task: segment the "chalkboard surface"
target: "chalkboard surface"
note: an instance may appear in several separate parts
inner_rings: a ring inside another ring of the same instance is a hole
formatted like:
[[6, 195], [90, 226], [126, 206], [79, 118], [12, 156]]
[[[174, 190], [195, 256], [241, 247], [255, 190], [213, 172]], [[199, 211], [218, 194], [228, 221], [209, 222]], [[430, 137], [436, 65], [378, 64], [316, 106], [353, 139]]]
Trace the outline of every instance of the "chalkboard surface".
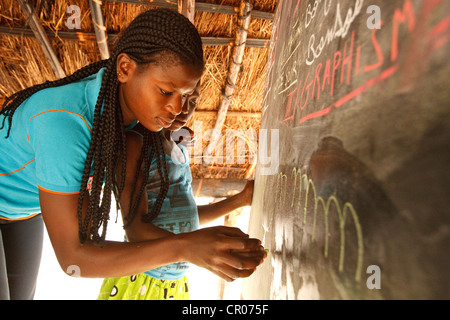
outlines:
[[[450, 291], [450, 1], [436, 0], [405, 0], [349, 1], [335, 0], [280, 0], [274, 21], [261, 129], [266, 129], [269, 138], [267, 150], [272, 150], [272, 163], [257, 165], [254, 196], [250, 222], [250, 235], [262, 239], [270, 253], [263, 265], [250, 278], [243, 280], [243, 298], [248, 299], [450, 299]], [[266, 170], [270, 164], [278, 166], [273, 170]]]

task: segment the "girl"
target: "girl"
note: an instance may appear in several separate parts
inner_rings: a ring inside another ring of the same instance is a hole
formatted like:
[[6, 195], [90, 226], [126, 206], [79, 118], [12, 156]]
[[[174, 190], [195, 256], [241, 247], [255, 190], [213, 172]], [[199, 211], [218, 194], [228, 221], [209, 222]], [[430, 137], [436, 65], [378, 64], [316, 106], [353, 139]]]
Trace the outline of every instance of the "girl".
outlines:
[[[0, 164], [0, 215], [2, 219], [0, 255], [0, 297], [4, 299], [32, 299], [34, 292], [42, 245], [42, 219], [45, 224], [58, 261], [63, 270], [69, 274], [75, 269], [77, 275], [85, 277], [116, 277], [136, 274], [178, 261], [189, 261], [228, 279], [249, 276], [262, 261], [259, 240], [250, 238], [239, 230], [231, 228], [212, 228], [140, 242], [113, 242], [105, 240], [112, 190], [120, 197], [124, 184], [116, 181], [114, 173], [119, 170], [126, 176], [126, 147], [125, 130], [138, 122], [150, 131], [157, 132], [170, 125], [179, 113], [186, 97], [193, 92], [202, 74], [204, 65], [201, 40], [195, 27], [182, 15], [167, 9], [145, 11], [134, 19], [118, 40], [110, 59], [97, 62], [83, 68], [63, 79], [38, 85], [16, 93], [6, 99], [0, 114], [0, 146], [2, 153]], [[232, 251], [253, 249], [260, 253], [257, 257], [244, 257]], [[161, 158], [162, 148], [154, 148], [157, 157]], [[161, 168], [166, 165], [163, 158], [158, 164]], [[166, 188], [160, 188], [163, 196]]]
[[[129, 173], [135, 171], [143, 161], [143, 170], [138, 170], [138, 175], [132, 174], [127, 175], [124, 190], [120, 199], [127, 239], [131, 241], [140, 241], [169, 236], [173, 233], [187, 232], [198, 229], [199, 224], [204, 224], [216, 219], [240, 207], [251, 204], [253, 185], [250, 181], [241, 193], [217, 203], [209, 205], [197, 207], [191, 186], [192, 179], [189, 164], [189, 156], [187, 151], [181, 144], [177, 144], [172, 138], [176, 130], [187, 131], [185, 125], [195, 110], [198, 94], [197, 90], [186, 101], [181, 114], [177, 116], [171, 127], [163, 130], [161, 135], [154, 135], [151, 139], [157, 139], [161, 137], [167, 163], [169, 184], [167, 197], [158, 203], [158, 194], [164, 180], [157, 168], [157, 160], [153, 160], [146, 173], [148, 164], [140, 158], [143, 140], [139, 134], [131, 132], [127, 133], [127, 165]], [[175, 299], [185, 300], [189, 299], [189, 291], [188, 280], [185, 274], [190, 265], [185, 262], [178, 262], [128, 277], [111, 278], [105, 279], [102, 285], [98, 299], [105, 300], [160, 300]], [[142, 195], [136, 212], [130, 208], [132, 193], [137, 180], [142, 187], [146, 186], [148, 198]], [[137, 217], [128, 215], [128, 211], [134, 211]], [[154, 212], [156, 207], [160, 208], [160, 212]], [[149, 213], [154, 216], [149, 218]], [[189, 132], [187, 141], [189, 143]]]

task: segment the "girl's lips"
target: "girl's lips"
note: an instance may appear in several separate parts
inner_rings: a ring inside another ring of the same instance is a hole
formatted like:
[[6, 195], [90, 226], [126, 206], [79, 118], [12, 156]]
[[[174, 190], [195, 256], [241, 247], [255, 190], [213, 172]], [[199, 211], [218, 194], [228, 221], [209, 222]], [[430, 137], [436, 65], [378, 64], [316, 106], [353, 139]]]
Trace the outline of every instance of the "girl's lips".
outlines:
[[162, 127], [167, 128], [171, 126], [172, 122], [167, 122], [169, 121], [163, 120], [164, 119], [158, 117], [158, 118], [155, 119], [160, 123], [160, 124]]
[[173, 124], [174, 124], [178, 126], [183, 126], [187, 123], [185, 121], [175, 120], [174, 119]]

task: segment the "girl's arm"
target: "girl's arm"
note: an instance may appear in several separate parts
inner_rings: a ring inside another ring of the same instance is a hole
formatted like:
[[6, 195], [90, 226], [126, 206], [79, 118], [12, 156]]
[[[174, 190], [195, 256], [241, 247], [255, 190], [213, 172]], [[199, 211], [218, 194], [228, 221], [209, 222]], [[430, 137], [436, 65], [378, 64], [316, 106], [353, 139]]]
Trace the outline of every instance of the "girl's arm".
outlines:
[[[221, 227], [204, 229], [189, 233], [177, 235], [169, 233], [164, 233], [163, 238], [158, 232], [165, 231], [154, 226], [153, 234], [154, 240], [131, 242], [120, 242], [106, 241], [104, 247], [100, 248], [88, 240], [84, 245], [80, 245], [78, 234], [78, 220], [77, 216], [78, 194], [57, 194], [40, 190], [39, 193], [42, 215], [57, 258], [63, 270], [70, 275], [74, 265], [80, 272], [82, 277], [97, 277], [101, 278], [126, 276], [141, 273], [168, 264], [181, 261], [191, 262], [212, 272], [228, 281], [241, 277], [249, 277], [262, 261], [264, 254], [257, 239], [250, 239], [238, 229]], [[133, 220], [136, 224], [130, 224], [131, 232], [129, 236], [139, 238], [142, 224], [138, 216]], [[232, 252], [232, 250], [245, 250], [250, 249], [255, 251], [255, 256], [247, 257]], [[128, 208], [125, 197], [122, 204], [122, 208]], [[83, 212], [85, 212], [88, 198], [86, 198]], [[149, 239], [147, 231], [145, 236]]]
[[241, 207], [251, 205], [252, 201], [252, 198], [254, 182], [253, 180], [248, 180], [244, 188], [240, 193], [218, 202], [206, 205], [198, 206], [198, 211], [200, 224], [203, 225], [213, 221]]
[[[80, 245], [78, 235], [78, 223], [77, 214], [78, 194], [56, 194], [40, 190], [39, 192], [42, 215], [59, 264], [66, 273], [70, 274], [75, 265], [79, 271], [81, 277], [97, 277], [101, 278], [126, 276], [144, 272], [168, 264], [180, 261], [187, 261], [209, 270], [228, 281], [241, 277], [247, 277], [251, 275], [262, 261], [265, 255], [258, 239], [251, 239], [237, 228], [216, 227], [203, 229], [193, 232], [169, 236], [155, 240], [136, 242], [118, 242], [106, 241], [104, 247], [100, 248], [88, 240], [84, 245]], [[250, 257], [233, 253], [233, 250], [248, 250], [252, 250], [256, 253]]]
[[[240, 193], [216, 203], [197, 207], [199, 216], [200, 225], [204, 225], [221, 217], [243, 206], [251, 205], [253, 192], [254, 181], [250, 180], [246, 184], [244, 188]], [[129, 198], [132, 188], [133, 181], [142, 145], [142, 137], [136, 133], [130, 132], [127, 135], [127, 164], [125, 182], [125, 186], [120, 200], [121, 212], [125, 217], [127, 214], [130, 200]], [[126, 229], [126, 234], [129, 241], [138, 241], [155, 239], [171, 235], [172, 233], [148, 223], [141, 223], [140, 217], [148, 211], [147, 196], [145, 192], [139, 204], [136, 215], [131, 224]], [[116, 172], [118, 180], [122, 179], [120, 172]], [[143, 175], [139, 175], [138, 186], [140, 184]]]

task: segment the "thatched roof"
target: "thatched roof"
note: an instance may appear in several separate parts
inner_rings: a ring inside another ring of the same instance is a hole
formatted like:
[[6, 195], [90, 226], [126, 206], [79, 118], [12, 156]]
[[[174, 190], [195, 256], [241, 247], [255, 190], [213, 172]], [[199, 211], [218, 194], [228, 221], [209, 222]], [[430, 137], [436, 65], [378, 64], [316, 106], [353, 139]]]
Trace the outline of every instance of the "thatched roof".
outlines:
[[[197, 111], [190, 125], [194, 129], [194, 121], [201, 121], [203, 133], [210, 129], [214, 128], [233, 52], [233, 45], [238, 31], [239, 21], [238, 17], [241, 0], [224, 0], [220, 1], [196, 0], [194, 23], [203, 39], [206, 65]], [[222, 129], [224, 138], [226, 129], [245, 130], [252, 129], [258, 133], [265, 78], [267, 57], [273, 18], [277, 0], [253, 0], [250, 23], [241, 67]], [[21, 89], [49, 80], [58, 79], [47, 57], [43, 54], [42, 47], [30, 28], [30, 21], [19, 4], [22, 0], [0, 0], [0, 101], [5, 97]], [[34, 9], [56, 55], [56, 59], [67, 76], [81, 67], [101, 59], [99, 48], [97, 43], [88, 0], [28, 0], [28, 4]], [[109, 46], [113, 47], [113, 42], [119, 32], [138, 14], [155, 6], [165, 6], [177, 10], [177, 1], [153, 0], [103, 0], [101, 7]], [[254, 168], [246, 155], [245, 163], [225, 164], [225, 138], [223, 139], [223, 163], [201, 164], [191, 164], [193, 177], [216, 178], [247, 178], [252, 176]], [[69, 4], [80, 7], [80, 29], [69, 29], [65, 23], [72, 14], [67, 12]], [[246, 150], [247, 155], [255, 152], [257, 147], [253, 140], [248, 139], [250, 149]], [[207, 137], [203, 137], [203, 149], [208, 145]]]

